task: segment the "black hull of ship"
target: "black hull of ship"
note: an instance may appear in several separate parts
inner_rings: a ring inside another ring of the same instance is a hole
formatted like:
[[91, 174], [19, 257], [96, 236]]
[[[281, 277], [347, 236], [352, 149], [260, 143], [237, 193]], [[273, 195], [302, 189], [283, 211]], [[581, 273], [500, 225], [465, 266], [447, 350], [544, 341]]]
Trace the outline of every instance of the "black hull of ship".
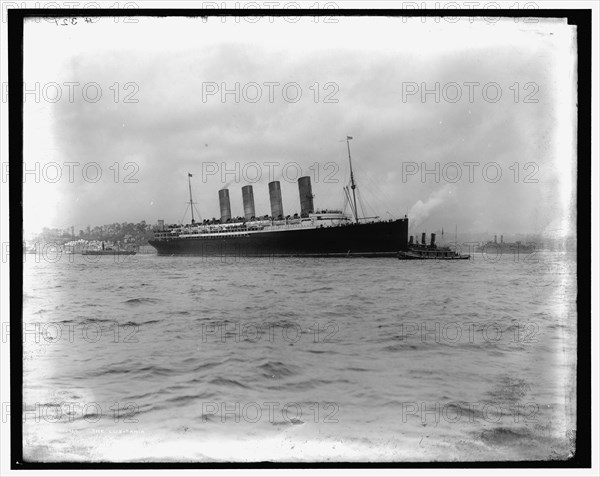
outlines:
[[395, 220], [397, 221], [346, 225], [346, 226], [288, 230], [254, 233], [243, 236], [184, 238], [179, 238], [164, 240], [150, 240], [149, 244], [157, 250], [158, 255], [225, 256], [254, 257], [285, 256], [330, 257], [397, 257], [398, 252], [408, 250], [408, 219]]

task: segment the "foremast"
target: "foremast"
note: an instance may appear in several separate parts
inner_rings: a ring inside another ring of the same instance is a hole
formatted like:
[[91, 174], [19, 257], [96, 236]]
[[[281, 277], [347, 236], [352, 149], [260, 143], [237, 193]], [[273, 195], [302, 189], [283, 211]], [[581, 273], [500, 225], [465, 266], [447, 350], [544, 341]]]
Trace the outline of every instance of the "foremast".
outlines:
[[191, 184], [191, 180], [192, 174], [190, 173], [188, 173], [188, 179], [189, 191], [190, 199], [191, 219], [191, 224], [193, 225], [195, 224], [194, 213], [193, 208], [194, 210], [193, 204], [192, 193]]
[[346, 139], [347, 144], [349, 160], [352, 195], [353, 200], [351, 206], [353, 213], [356, 224], [359, 222], [357, 205], [356, 198], [356, 185], [354, 180], [350, 149], [349, 142], [354, 138], [348, 135]]

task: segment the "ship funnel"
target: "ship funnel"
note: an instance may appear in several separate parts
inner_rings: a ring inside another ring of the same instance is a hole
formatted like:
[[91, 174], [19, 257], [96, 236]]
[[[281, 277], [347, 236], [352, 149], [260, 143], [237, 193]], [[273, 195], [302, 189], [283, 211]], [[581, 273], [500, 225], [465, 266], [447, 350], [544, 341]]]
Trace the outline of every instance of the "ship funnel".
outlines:
[[224, 223], [231, 219], [231, 211], [229, 193], [228, 189], [220, 189], [219, 192], [219, 201], [220, 205], [221, 223]]
[[500, 243], [503, 244], [504, 243], [503, 240], [503, 235], [501, 235], [500, 238]]
[[497, 241], [497, 235], [494, 235], [494, 242], [496, 245]]
[[253, 188], [250, 184], [246, 186], [242, 187], [242, 192], [244, 212], [245, 219], [248, 220], [256, 216], [255, 211], [255, 205], [254, 201]]
[[280, 217], [284, 217], [283, 213], [283, 209], [281, 192], [280, 181], [273, 181], [268, 184], [271, 208], [271, 213], [272, 217], [276, 220]]
[[413, 245], [413, 236], [411, 235], [409, 239], [409, 245]]
[[435, 241], [436, 235], [437, 234], [433, 233], [431, 235], [431, 240], [430, 244], [432, 248], [433, 247], [435, 246]]
[[298, 179], [298, 184], [300, 197], [301, 213], [301, 217], [307, 217], [309, 213], [313, 213], [314, 209], [312, 189], [310, 176], [305, 176]]
[[422, 245], [426, 245], [426, 233], [422, 233], [421, 242]]

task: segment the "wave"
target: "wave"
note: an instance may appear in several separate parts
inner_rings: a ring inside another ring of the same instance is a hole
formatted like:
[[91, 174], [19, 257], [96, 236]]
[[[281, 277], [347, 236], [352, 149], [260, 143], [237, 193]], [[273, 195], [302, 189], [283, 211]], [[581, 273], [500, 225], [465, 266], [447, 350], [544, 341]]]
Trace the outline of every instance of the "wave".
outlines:
[[323, 292], [337, 291], [337, 289], [332, 287], [327, 286], [323, 286], [323, 287], [313, 289], [305, 290], [301, 290], [295, 291], [295, 293], [302, 294], [310, 294], [314, 293]]
[[142, 297], [144, 298], [135, 298], [129, 299], [123, 302], [124, 303], [130, 305], [135, 305], [147, 303], [155, 304], [160, 302], [161, 300], [159, 299]]
[[520, 427], [510, 428], [501, 426], [491, 429], [486, 429], [481, 432], [479, 436], [481, 440], [485, 441], [486, 443], [496, 445], [516, 445], [515, 441], [532, 440], [533, 437], [530, 430], [525, 427]]
[[239, 387], [245, 389], [249, 389], [250, 387], [236, 380], [220, 377], [219, 377], [212, 379], [209, 383], [209, 384], [217, 386], [230, 387]]
[[381, 351], [390, 352], [395, 352], [413, 350], [417, 350], [424, 347], [425, 346], [419, 345], [411, 344], [404, 342], [400, 343], [398, 343], [384, 347]]
[[270, 361], [265, 363], [258, 367], [261, 371], [262, 376], [271, 379], [280, 379], [291, 376], [295, 375], [296, 373], [294, 370], [287, 366], [283, 363], [279, 361], [274, 362]]
[[[215, 393], [207, 392], [193, 394], [177, 395], [169, 398], [163, 399], [158, 408], [162, 408], [167, 409], [174, 405], [181, 406], [185, 406], [185, 405], [202, 403], [202, 400], [210, 400], [215, 398]], [[168, 393], [169, 389], [166, 390]]]
[[87, 318], [87, 316], [85, 319], [81, 321], [81, 324], [84, 325], [88, 323], [110, 323], [114, 324], [115, 320], [114, 319], [106, 318], [99, 318], [91, 317]]
[[301, 425], [305, 422], [301, 420], [296, 418], [292, 418], [288, 420], [275, 421], [275, 420], [271, 421], [272, 426], [292, 425]]

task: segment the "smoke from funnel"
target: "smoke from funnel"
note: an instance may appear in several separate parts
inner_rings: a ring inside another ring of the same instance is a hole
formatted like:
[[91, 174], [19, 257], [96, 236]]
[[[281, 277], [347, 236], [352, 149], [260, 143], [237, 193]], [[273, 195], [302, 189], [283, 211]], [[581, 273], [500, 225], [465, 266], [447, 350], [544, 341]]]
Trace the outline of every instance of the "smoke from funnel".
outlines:
[[456, 188], [453, 184], [446, 184], [445, 186], [438, 190], [431, 193], [427, 200], [424, 202], [421, 200], [417, 201], [411, 208], [408, 215], [412, 222], [416, 226], [425, 222], [433, 211], [441, 205], [451, 200]]

